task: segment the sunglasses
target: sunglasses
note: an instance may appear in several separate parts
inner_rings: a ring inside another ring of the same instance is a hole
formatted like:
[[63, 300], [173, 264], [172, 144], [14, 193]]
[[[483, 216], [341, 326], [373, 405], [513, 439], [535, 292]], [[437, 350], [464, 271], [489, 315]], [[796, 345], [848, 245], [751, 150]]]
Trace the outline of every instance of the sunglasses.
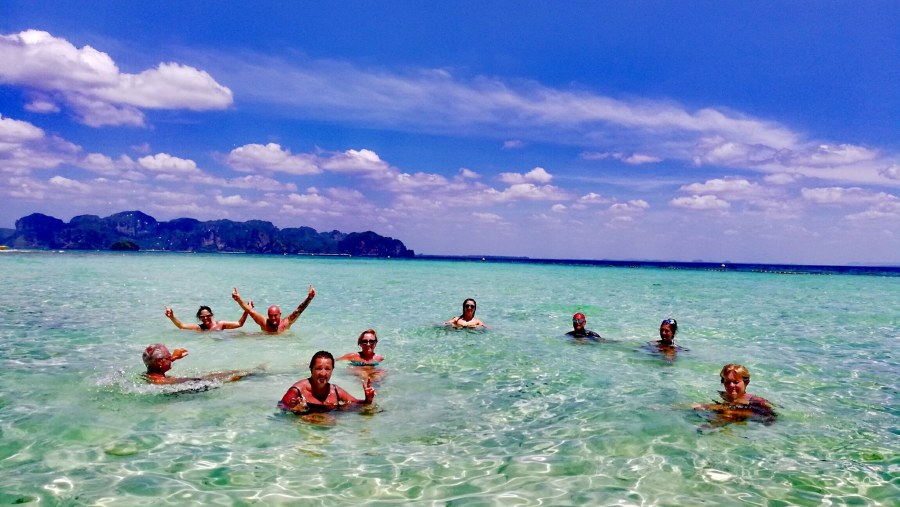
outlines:
[[198, 316], [200, 317], [198, 318], [202, 319], [207, 318], [212, 318], [213, 316], [213, 314], [202, 314]]
[[573, 323], [577, 323], [579, 324], [584, 323], [587, 321], [584, 319], [573, 319]]
[[359, 341], [359, 344], [376, 344], [377, 342], [377, 340], [365, 339]]
[[472, 309], [476, 308], [476, 306], [472, 304], [467, 304], [463, 305], [463, 307], [468, 309]]

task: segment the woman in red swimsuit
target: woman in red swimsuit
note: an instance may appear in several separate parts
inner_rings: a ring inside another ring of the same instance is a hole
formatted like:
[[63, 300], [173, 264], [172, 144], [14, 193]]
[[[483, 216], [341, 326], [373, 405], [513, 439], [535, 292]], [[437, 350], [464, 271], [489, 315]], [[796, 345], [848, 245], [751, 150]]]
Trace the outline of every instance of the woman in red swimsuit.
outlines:
[[340, 387], [329, 382], [334, 369], [334, 356], [328, 351], [318, 351], [312, 358], [310, 362], [310, 376], [295, 383], [290, 387], [279, 402], [277, 407], [294, 413], [325, 412], [344, 407], [348, 407], [357, 404], [371, 404], [376, 394], [370, 378], [362, 383], [365, 395], [365, 400], [359, 400]]

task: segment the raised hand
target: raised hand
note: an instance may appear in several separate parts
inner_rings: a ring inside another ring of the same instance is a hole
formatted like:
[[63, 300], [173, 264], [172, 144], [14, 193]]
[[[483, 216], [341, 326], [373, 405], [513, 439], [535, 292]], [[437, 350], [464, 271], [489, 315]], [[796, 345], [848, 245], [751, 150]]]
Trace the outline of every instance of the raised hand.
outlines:
[[188, 355], [188, 350], [184, 348], [177, 348], [172, 352], [171, 356], [171, 360], [174, 361], [182, 358]]
[[365, 400], [370, 403], [374, 398], [376, 394], [375, 390], [372, 386], [372, 380], [373, 379], [369, 378], [362, 382], [363, 389], [365, 394]]

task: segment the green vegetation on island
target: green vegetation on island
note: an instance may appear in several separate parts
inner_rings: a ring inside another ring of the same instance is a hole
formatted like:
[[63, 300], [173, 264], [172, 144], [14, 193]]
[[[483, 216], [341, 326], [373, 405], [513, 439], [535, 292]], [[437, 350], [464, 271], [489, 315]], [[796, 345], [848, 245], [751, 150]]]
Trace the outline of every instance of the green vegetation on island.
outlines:
[[76, 216], [68, 223], [54, 217], [36, 213], [16, 220], [15, 229], [0, 229], [0, 244], [16, 249], [133, 250], [277, 254], [344, 255], [409, 258], [416, 255], [399, 240], [382, 236], [370, 231], [345, 233], [336, 230], [321, 233], [310, 227], [280, 229], [268, 221], [252, 220], [243, 223], [227, 220], [201, 221], [191, 218], [180, 218], [166, 222], [161, 222], [140, 211], [125, 211], [103, 218], [93, 215]]

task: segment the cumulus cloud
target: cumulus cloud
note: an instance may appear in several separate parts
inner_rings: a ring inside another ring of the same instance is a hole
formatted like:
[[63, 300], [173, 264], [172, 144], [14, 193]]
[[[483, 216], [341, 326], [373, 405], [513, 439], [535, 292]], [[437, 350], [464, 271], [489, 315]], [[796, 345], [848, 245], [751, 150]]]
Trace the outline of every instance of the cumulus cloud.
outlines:
[[900, 180], [900, 164], [895, 163], [888, 167], [886, 167], [880, 170], [879, 173], [886, 178], [893, 180]]
[[141, 109], [175, 109], [206, 110], [227, 108], [232, 102], [232, 91], [218, 83], [206, 72], [183, 64], [168, 62], [135, 74], [123, 73], [108, 54], [88, 46], [78, 48], [67, 41], [40, 30], [27, 30], [17, 34], [0, 35], [0, 82], [20, 86], [40, 96], [25, 107], [32, 112], [57, 112], [61, 103], [72, 109], [81, 122], [91, 126], [116, 125], [140, 126], [144, 124], [144, 116]]
[[201, 173], [194, 161], [173, 156], [166, 153], [159, 153], [152, 156], [147, 156], [139, 158], [137, 162], [140, 167], [157, 173], [173, 175], [197, 175]]
[[224, 206], [246, 206], [249, 202], [241, 196], [239, 195], [223, 196], [219, 195], [214, 198], [218, 204]]
[[548, 183], [552, 180], [553, 176], [541, 167], [536, 167], [526, 174], [514, 173], [500, 173], [498, 177], [502, 182], [509, 184], [517, 184], [533, 182], [534, 183]]
[[44, 134], [43, 130], [27, 122], [4, 117], [0, 112], [0, 142], [4, 145], [15, 143], [20, 143], [37, 140], [43, 138]]
[[561, 200], [566, 198], [567, 194], [562, 190], [557, 187], [550, 185], [542, 185], [540, 186], [529, 183], [519, 183], [513, 185], [502, 191], [498, 191], [491, 189], [487, 193], [494, 202], [506, 202], [524, 200], [532, 201], [553, 200]]
[[458, 175], [459, 177], [465, 179], [477, 179], [481, 177], [478, 173], [467, 168], [460, 168]]
[[710, 194], [723, 195], [733, 199], [746, 199], [755, 197], [766, 193], [766, 190], [760, 185], [741, 178], [729, 177], [708, 180], [703, 183], [694, 183], [680, 187], [681, 191], [693, 194]]
[[350, 149], [326, 158], [322, 161], [322, 167], [327, 170], [335, 172], [364, 174], [372, 177], [387, 176], [391, 174], [392, 170], [391, 166], [381, 159], [378, 154], [373, 151], [367, 149], [357, 150]]
[[322, 171], [315, 156], [308, 154], [293, 155], [290, 150], [282, 148], [279, 144], [269, 143], [265, 145], [257, 144], [248, 144], [234, 149], [227, 155], [225, 162], [236, 171], [245, 172], [278, 172], [297, 175], [317, 174]]
[[641, 199], [636, 199], [620, 203], [616, 203], [610, 206], [610, 211], [617, 213], [624, 213], [629, 214], [642, 212], [650, 208], [649, 203]]
[[90, 192], [91, 186], [84, 183], [57, 175], [57, 176], [52, 177], [48, 180], [51, 185], [57, 188], [61, 188], [67, 190], [82, 193]]
[[725, 210], [731, 207], [729, 202], [712, 195], [692, 195], [694, 196], [674, 198], [669, 203], [675, 207], [688, 209], [701, 210]]

